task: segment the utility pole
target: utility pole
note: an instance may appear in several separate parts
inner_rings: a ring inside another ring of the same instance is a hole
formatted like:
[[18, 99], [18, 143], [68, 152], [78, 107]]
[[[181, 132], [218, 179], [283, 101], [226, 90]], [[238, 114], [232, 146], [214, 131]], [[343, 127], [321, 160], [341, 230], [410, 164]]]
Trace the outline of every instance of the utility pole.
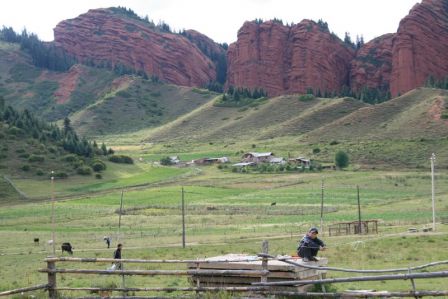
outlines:
[[184, 194], [184, 190], [183, 186], [181, 190], [182, 206], [182, 247], [185, 248], [185, 211]]
[[361, 217], [360, 199], [359, 189], [359, 185], [357, 185], [357, 194], [358, 210], [358, 224], [359, 234], [362, 234]]
[[437, 230], [436, 229], [435, 214], [435, 191], [434, 172], [434, 166], [435, 160], [436, 158], [434, 153], [433, 152], [430, 158], [431, 164], [431, 173], [432, 191], [432, 208], [433, 226], [433, 231]]
[[120, 236], [121, 220], [122, 211], [123, 203], [123, 197], [124, 191], [122, 188], [120, 203], [119, 217], [118, 230], [117, 239], [117, 243], [119, 243]]
[[52, 210], [51, 216], [52, 228], [52, 246], [53, 256], [55, 256], [55, 217], [54, 213], [55, 205], [54, 186], [54, 171], [51, 171], [51, 192]]
[[321, 208], [320, 223], [320, 227], [322, 234], [324, 233], [323, 224], [323, 214], [324, 198], [324, 179], [322, 176], [321, 187]]

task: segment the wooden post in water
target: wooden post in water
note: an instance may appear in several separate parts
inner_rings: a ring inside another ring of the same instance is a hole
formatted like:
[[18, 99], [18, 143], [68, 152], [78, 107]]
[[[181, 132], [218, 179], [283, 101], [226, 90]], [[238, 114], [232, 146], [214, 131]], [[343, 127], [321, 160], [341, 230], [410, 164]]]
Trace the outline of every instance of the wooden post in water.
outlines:
[[[262, 253], [266, 255], [268, 254], [268, 246], [269, 248], [268, 242], [267, 240], [263, 240], [262, 245]], [[268, 271], [268, 258], [265, 256], [263, 256], [262, 261], [262, 270], [267, 271]], [[261, 282], [267, 282], [267, 278], [268, 274], [262, 274], [261, 278]]]
[[[56, 273], [50, 272], [48, 272], [48, 286], [49, 298], [51, 299], [55, 299], [57, 298], [56, 283]], [[53, 261], [47, 261], [47, 268], [50, 270], [55, 270], [56, 268], [55, 262]]]

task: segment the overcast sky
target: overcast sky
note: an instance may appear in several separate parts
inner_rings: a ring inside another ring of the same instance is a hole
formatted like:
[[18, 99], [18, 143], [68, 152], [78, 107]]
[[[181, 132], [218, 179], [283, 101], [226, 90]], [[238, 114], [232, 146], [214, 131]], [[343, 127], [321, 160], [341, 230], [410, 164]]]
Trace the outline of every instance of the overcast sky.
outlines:
[[207, 0], [76, 0], [69, 1], [57, 0], [6, 0], [1, 2], [0, 17], [0, 25], [11, 26], [19, 33], [25, 28], [30, 32], [36, 33], [40, 39], [47, 41], [53, 40], [53, 28], [62, 20], [74, 18], [90, 9], [117, 6], [123, 6], [131, 9], [141, 17], [147, 16], [155, 22], [163, 20], [175, 30], [184, 29], [194, 29], [208, 36], [218, 43], [231, 43], [237, 40], [237, 31], [245, 21], [260, 18], [264, 20], [275, 18], [281, 19], [285, 23], [299, 23], [302, 19], [323, 20], [329, 24], [329, 29], [343, 39], [345, 32], [349, 32], [353, 40], [362, 35], [366, 42], [376, 37], [386, 33], [396, 32], [400, 21], [419, 0], [270, 0], [227, 0], [223, 1]]

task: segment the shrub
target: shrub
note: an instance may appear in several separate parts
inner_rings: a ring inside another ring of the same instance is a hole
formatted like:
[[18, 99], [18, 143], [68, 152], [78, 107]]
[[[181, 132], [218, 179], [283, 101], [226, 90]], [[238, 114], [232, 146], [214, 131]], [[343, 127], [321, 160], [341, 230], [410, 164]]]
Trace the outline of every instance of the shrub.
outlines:
[[78, 156], [74, 154], [69, 154], [62, 157], [63, 162], [64, 161], [69, 162], [71, 162], [69, 163], [74, 162], [78, 160]]
[[27, 153], [23, 153], [17, 156], [20, 158], [28, 159], [30, 156], [31, 155]]
[[25, 171], [29, 171], [30, 170], [30, 166], [26, 164], [27, 165], [23, 165], [21, 168], [21, 170]]
[[45, 175], [44, 174], [44, 172], [40, 169], [39, 168], [36, 172], [36, 175], [41, 176]]
[[312, 150], [313, 154], [317, 154], [320, 153], [321, 149], [320, 151], [320, 148], [315, 148]]
[[98, 179], [102, 179], [102, 175], [98, 173], [96, 175], [95, 173], [95, 178]]
[[15, 127], [11, 127], [8, 129], [8, 133], [11, 135], [18, 136], [20, 136], [24, 135], [24, 131], [22, 129]]
[[315, 96], [312, 94], [303, 94], [305, 95], [300, 95], [299, 98], [300, 101], [304, 102], [311, 101], [315, 99]]
[[103, 161], [99, 160], [94, 160], [91, 164], [91, 166], [93, 170], [93, 171], [98, 172], [102, 171], [106, 169], [106, 165]]
[[109, 161], [116, 163], [131, 164], [133, 164], [134, 163], [132, 158], [128, 156], [122, 155], [114, 155], [110, 157], [109, 156]]
[[330, 145], [335, 145], [339, 144], [339, 142], [335, 140], [334, 140], [330, 142]]
[[77, 173], [81, 175], [91, 175], [92, 173], [92, 168], [91, 168], [88, 166], [82, 166], [77, 169]]
[[38, 155], [36, 155], [32, 154], [28, 159], [29, 162], [43, 162], [45, 160], [44, 156]]
[[347, 154], [343, 151], [338, 151], [335, 156], [335, 163], [338, 168], [344, 168], [348, 166], [349, 164], [349, 158]]
[[172, 162], [170, 158], [169, 157], [165, 157], [160, 159], [160, 164], [163, 165], [167, 166], [168, 165], [172, 165]]

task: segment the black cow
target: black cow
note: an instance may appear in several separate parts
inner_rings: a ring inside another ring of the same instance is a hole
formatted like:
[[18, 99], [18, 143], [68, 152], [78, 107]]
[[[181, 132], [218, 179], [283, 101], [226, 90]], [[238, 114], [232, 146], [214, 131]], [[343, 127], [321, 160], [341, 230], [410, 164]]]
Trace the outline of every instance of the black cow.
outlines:
[[39, 245], [39, 238], [34, 238], [34, 243], [35, 245]]
[[63, 255], [64, 251], [65, 251], [69, 253], [71, 255], [73, 255], [73, 253], [72, 249], [74, 249], [74, 247], [72, 247], [70, 243], [66, 242], [64, 243], [62, 243], [61, 247], [62, 253]]

